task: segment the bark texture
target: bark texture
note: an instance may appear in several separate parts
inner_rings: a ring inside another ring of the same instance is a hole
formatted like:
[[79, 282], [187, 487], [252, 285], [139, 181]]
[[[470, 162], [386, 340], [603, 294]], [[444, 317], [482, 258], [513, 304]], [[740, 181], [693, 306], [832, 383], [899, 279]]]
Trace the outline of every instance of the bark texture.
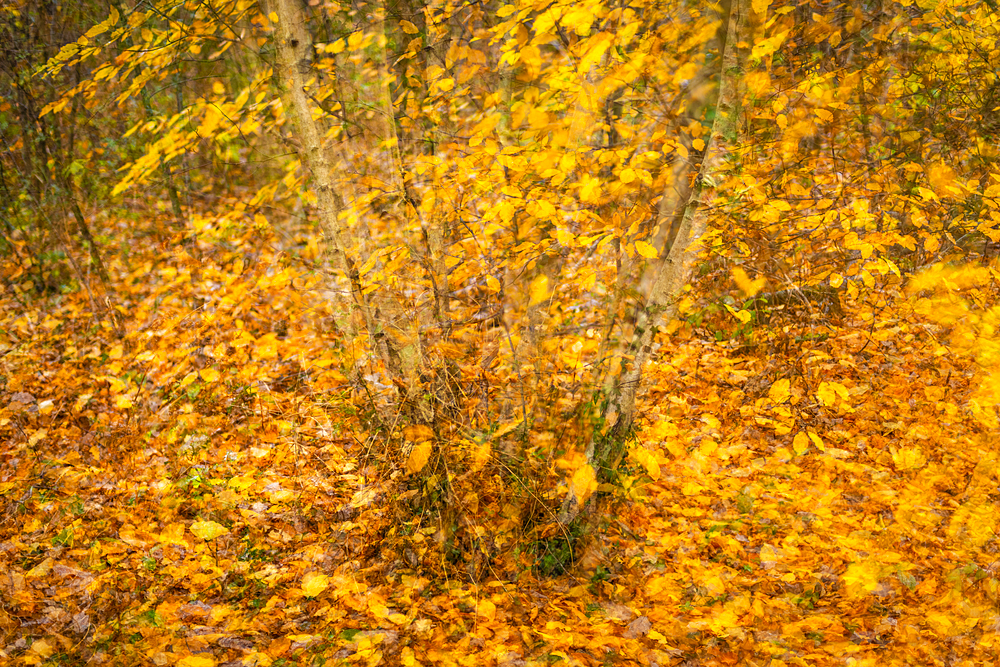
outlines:
[[282, 94], [282, 101], [295, 126], [300, 144], [298, 152], [303, 165], [310, 174], [317, 199], [318, 216], [325, 237], [327, 254], [334, 270], [346, 278], [347, 289], [331, 289], [336, 296], [337, 324], [349, 343], [356, 337], [355, 313], [361, 314], [380, 356], [385, 360], [389, 357], [384, 342], [377, 340], [373, 332], [377, 331], [371, 309], [363, 292], [356, 263], [348, 252], [351, 247], [349, 232], [340, 219], [340, 214], [343, 207], [334, 187], [333, 171], [323, 145], [323, 134], [313, 114], [305, 88], [309, 77], [312, 52], [312, 41], [302, 3], [297, 0], [265, 0], [267, 12], [277, 16], [274, 38], [276, 55], [275, 72]]
[[[608, 472], [616, 468], [624, 453], [627, 438], [631, 432], [635, 416], [636, 400], [644, 365], [650, 354], [658, 327], [677, 316], [677, 304], [699, 253], [699, 242], [706, 230], [708, 206], [715, 196], [715, 177], [727, 156], [727, 144], [737, 137], [741, 74], [738, 54], [739, 42], [748, 18], [749, 8], [746, 0], [730, 0], [723, 19], [726, 29], [720, 52], [715, 120], [700, 168], [686, 199], [677, 213], [680, 222], [671, 246], [661, 249], [661, 258], [656, 262], [645, 306], [638, 313], [632, 339], [625, 352], [620, 372], [615, 380], [606, 386], [599, 424], [600, 430], [593, 435], [586, 451], [588, 465], [593, 466], [597, 482], [604, 481]], [[565, 525], [575, 521], [583, 504], [571, 488], [560, 511], [559, 523]]]

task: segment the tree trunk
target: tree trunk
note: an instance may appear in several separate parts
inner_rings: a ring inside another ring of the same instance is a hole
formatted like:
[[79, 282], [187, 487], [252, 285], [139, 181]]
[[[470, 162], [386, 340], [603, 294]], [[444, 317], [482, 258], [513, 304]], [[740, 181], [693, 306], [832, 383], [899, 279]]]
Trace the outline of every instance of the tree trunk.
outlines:
[[[631, 432], [635, 416], [635, 405], [643, 367], [649, 356], [658, 327], [676, 317], [678, 300], [699, 254], [698, 242], [706, 230], [708, 206], [715, 197], [715, 177], [727, 154], [727, 143], [736, 139], [738, 127], [740, 64], [737, 56], [739, 40], [748, 17], [749, 7], [746, 0], [729, 0], [724, 10], [725, 35], [721, 45], [715, 120], [699, 171], [686, 201], [678, 213], [680, 221], [675, 240], [669, 248], [661, 248], [661, 258], [656, 263], [646, 304], [638, 313], [632, 339], [622, 357], [621, 369], [615, 381], [605, 388], [601, 417], [586, 451], [587, 465], [592, 467], [596, 482], [606, 481], [608, 474], [617, 467], [624, 453], [626, 440]], [[575, 520], [587, 499], [578, 497], [577, 491], [572, 484], [559, 515], [559, 524], [566, 525]]]
[[304, 167], [311, 175], [317, 199], [318, 216], [326, 241], [326, 250], [335, 270], [347, 278], [347, 290], [330, 290], [337, 295], [335, 304], [337, 324], [349, 344], [356, 336], [355, 314], [360, 312], [378, 353], [389, 368], [389, 356], [383, 334], [378, 333], [372, 310], [363, 292], [357, 265], [349, 251], [351, 245], [348, 231], [339, 218], [343, 206], [333, 186], [333, 172], [322, 141], [323, 134], [314, 118], [305, 89], [312, 53], [311, 39], [302, 3], [297, 0], [266, 0], [266, 12], [275, 14], [278, 19], [274, 35], [276, 50], [275, 78], [281, 90], [284, 105], [295, 125], [300, 143], [298, 153]]

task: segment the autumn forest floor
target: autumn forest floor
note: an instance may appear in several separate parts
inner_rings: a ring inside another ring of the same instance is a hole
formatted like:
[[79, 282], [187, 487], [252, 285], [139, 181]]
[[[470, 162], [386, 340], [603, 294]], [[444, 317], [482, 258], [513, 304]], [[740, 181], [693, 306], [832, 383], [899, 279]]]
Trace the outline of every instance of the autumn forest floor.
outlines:
[[[946, 330], [920, 322], [890, 290], [869, 310], [853, 305], [837, 322], [823, 322], [822, 335], [802, 335], [793, 324], [773, 321], [754, 347], [688, 327], [663, 341], [648, 377], [638, 438], [654, 454], [616, 497], [604, 501], [565, 573], [542, 573], [539, 544], [495, 541], [482, 558], [450, 552], [439, 514], [426, 507], [408, 512], [392, 448], [371, 434], [364, 408], [339, 369], [330, 317], [319, 298], [305, 239], [248, 236], [180, 247], [151, 237], [143, 249], [109, 249], [108, 260], [121, 332], [94, 315], [102, 296], [82, 290], [38, 296], [30, 277], [5, 264], [0, 341], [0, 658], [7, 664], [153, 664], [157, 665], [402, 664], [762, 665], [987, 664], [1000, 659], [996, 449], [992, 437], [967, 410], [977, 371], [970, 358], [949, 351]], [[465, 520], [491, 515], [509, 481], [495, 460], [482, 465], [483, 494], [465, 504]]]

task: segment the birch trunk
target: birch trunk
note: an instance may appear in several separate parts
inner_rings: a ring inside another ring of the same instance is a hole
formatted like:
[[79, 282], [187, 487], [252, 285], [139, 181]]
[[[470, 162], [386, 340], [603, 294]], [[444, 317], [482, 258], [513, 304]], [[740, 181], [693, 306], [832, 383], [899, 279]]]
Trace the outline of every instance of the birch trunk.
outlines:
[[421, 214], [420, 205], [403, 162], [402, 152], [396, 126], [395, 103], [392, 92], [393, 73], [388, 61], [386, 46], [388, 42], [386, 20], [387, 10], [384, 0], [378, 3], [376, 22], [378, 26], [377, 46], [379, 69], [379, 107], [383, 118], [382, 143], [389, 156], [389, 181], [392, 189], [402, 201], [403, 216], [413, 216], [419, 221], [427, 256], [423, 263], [433, 292], [433, 314], [428, 318], [424, 312], [408, 313], [391, 299], [383, 303], [384, 312], [388, 314], [395, 338], [390, 344], [394, 345], [399, 367], [391, 369], [404, 387], [403, 405], [415, 411], [411, 416], [418, 422], [431, 423], [434, 418], [434, 407], [425, 397], [420, 377], [421, 366], [424, 362], [421, 330], [436, 325], [442, 334], [446, 333], [446, 314], [445, 297], [447, 277], [445, 272], [442, 225], [428, 222]]
[[330, 290], [337, 295], [335, 304], [337, 324], [350, 345], [358, 333], [355, 318], [356, 312], [362, 315], [376, 349], [388, 367], [389, 354], [384, 340], [380, 340], [373, 313], [363, 292], [356, 263], [349, 252], [352, 244], [348, 230], [340, 219], [342, 204], [334, 189], [333, 172], [323, 144], [323, 134], [312, 112], [305, 89], [310, 67], [312, 44], [302, 3], [297, 0], [266, 0], [265, 5], [268, 13], [274, 13], [278, 19], [274, 35], [276, 50], [276, 77], [280, 84], [283, 103], [297, 130], [300, 144], [298, 153], [303, 165], [311, 175], [316, 196], [319, 219], [326, 242], [326, 251], [335, 271], [345, 276], [348, 283], [347, 290]]
[[[715, 195], [715, 177], [727, 156], [727, 143], [736, 137], [738, 126], [740, 68], [737, 55], [739, 40], [749, 12], [747, 0], [729, 0], [724, 23], [726, 27], [718, 73], [718, 93], [715, 119], [699, 172], [679, 214], [680, 221], [675, 240], [655, 266], [646, 303], [638, 314], [632, 339], [626, 351], [617, 380], [605, 388], [605, 404], [602, 410], [601, 431], [593, 434], [586, 452], [588, 464], [594, 471], [594, 478], [600, 482], [610, 470], [615, 469], [624, 453], [625, 443], [634, 423], [636, 399], [644, 365], [650, 354], [658, 327], [677, 316], [677, 303], [699, 254], [698, 244], [707, 227], [708, 207]], [[586, 499], [581, 500], [572, 485], [559, 514], [559, 524], [567, 525], [576, 519]]]

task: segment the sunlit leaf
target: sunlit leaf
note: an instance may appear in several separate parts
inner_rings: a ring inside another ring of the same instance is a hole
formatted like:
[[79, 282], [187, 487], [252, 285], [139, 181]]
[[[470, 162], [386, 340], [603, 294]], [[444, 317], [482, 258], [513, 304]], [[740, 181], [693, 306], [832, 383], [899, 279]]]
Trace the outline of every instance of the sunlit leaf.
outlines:
[[653, 453], [641, 446], [637, 446], [630, 450], [630, 456], [634, 459], [645, 469], [648, 476], [654, 481], [659, 479], [661, 472], [660, 466]]
[[328, 588], [330, 584], [329, 578], [327, 575], [315, 572], [308, 572], [303, 577], [301, 583], [301, 587], [304, 594], [308, 597], [316, 597]]
[[403, 430], [403, 434], [406, 439], [415, 442], [421, 442], [435, 438], [434, 437], [434, 432], [431, 427], [423, 424], [415, 424], [407, 426]]
[[586, 464], [577, 469], [572, 476], [571, 487], [574, 495], [578, 502], [582, 504], [593, 494], [597, 487], [596, 475], [593, 466]]
[[836, 403], [838, 397], [846, 402], [849, 397], [849, 392], [845, 386], [836, 382], [822, 381], [817, 390], [816, 395], [822, 405], [827, 406], [831, 406]]
[[919, 469], [925, 465], [926, 459], [920, 447], [902, 447], [892, 453], [892, 459], [897, 469], [904, 471]]
[[652, 259], [657, 257], [658, 253], [655, 247], [648, 243], [643, 241], [636, 241], [635, 246], [637, 253], [641, 256], [648, 259]]
[[549, 298], [550, 294], [549, 287], [549, 280], [547, 276], [543, 275], [538, 275], [532, 280], [530, 287], [530, 304], [535, 305], [544, 301]]
[[808, 435], [803, 431], [799, 431], [793, 440], [793, 448], [796, 454], [801, 455], [805, 453], [808, 449], [810, 440]]
[[783, 403], [791, 396], [791, 385], [790, 380], [785, 377], [774, 382], [769, 389], [768, 394], [769, 399], [775, 403]]
[[220, 377], [220, 373], [216, 370], [211, 368], [206, 368], [199, 371], [199, 375], [201, 376], [202, 380], [209, 383], [218, 381]]
[[763, 288], [767, 281], [762, 277], [752, 280], [741, 267], [734, 267], [732, 273], [734, 281], [745, 296], [750, 297], [754, 296]]
[[489, 600], [484, 599], [479, 601], [476, 610], [478, 615], [489, 621], [495, 620], [496, 612], [496, 605]]
[[176, 664], [180, 667], [214, 667], [217, 663], [215, 659], [208, 655], [189, 655], [179, 660]]
[[197, 521], [191, 524], [190, 529], [193, 534], [202, 539], [207, 540], [211, 540], [225, 534], [229, 533], [229, 529], [216, 522], [210, 521]]
[[411, 450], [407, 460], [405, 468], [407, 473], [414, 474], [422, 470], [428, 462], [433, 449], [432, 443], [428, 442], [423, 442], [415, 445]]

